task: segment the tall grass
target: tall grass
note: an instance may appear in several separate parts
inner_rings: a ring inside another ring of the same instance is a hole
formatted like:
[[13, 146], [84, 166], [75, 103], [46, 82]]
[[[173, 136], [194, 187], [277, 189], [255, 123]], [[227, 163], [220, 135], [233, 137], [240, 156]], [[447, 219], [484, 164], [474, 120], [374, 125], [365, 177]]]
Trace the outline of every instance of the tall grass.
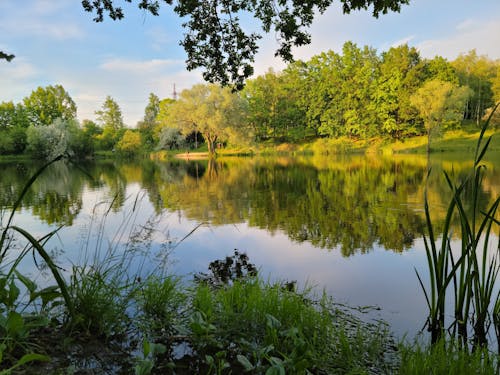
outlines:
[[[441, 239], [437, 238], [430, 212], [427, 197], [425, 195], [425, 210], [427, 233], [424, 238], [430, 282], [429, 287], [425, 286], [417, 270], [417, 276], [425, 297], [429, 312], [427, 322], [428, 329], [431, 333], [431, 341], [434, 345], [445, 336], [446, 297], [451, 285], [453, 289], [454, 303], [454, 317], [449, 328], [452, 336], [458, 338], [462, 345], [467, 349], [470, 321], [472, 330], [473, 348], [487, 346], [487, 335], [491, 319], [499, 321], [500, 316], [495, 314], [500, 311], [499, 293], [495, 295], [499, 270], [498, 254], [500, 250], [500, 242], [494, 251], [489, 250], [491, 235], [499, 224], [496, 217], [500, 200], [498, 196], [489, 207], [483, 208], [479, 199], [485, 167], [481, 162], [491, 141], [491, 137], [485, 139], [484, 135], [490, 123], [491, 115], [481, 129], [475, 150], [473, 171], [465, 180], [458, 184], [453, 182], [451, 176], [445, 172], [445, 179], [450, 189], [451, 197], [441, 234]], [[460, 251], [456, 255], [451, 245], [452, 234], [451, 224], [456, 218], [460, 223]], [[500, 333], [500, 327], [496, 330]]]

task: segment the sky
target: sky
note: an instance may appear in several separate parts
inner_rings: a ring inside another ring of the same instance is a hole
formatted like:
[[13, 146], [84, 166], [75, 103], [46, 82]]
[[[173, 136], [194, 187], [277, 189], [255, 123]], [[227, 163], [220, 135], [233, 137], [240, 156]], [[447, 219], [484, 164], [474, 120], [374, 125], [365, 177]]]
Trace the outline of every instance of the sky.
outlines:
[[[122, 0], [115, 1], [123, 6], [126, 18], [118, 22], [107, 19], [102, 23], [94, 23], [91, 14], [84, 11], [79, 0], [0, 0], [0, 50], [15, 54], [16, 58], [9, 63], [0, 59], [0, 102], [7, 101], [20, 102], [38, 87], [61, 84], [77, 104], [79, 120], [87, 119], [94, 120], [96, 110], [100, 109], [108, 94], [120, 105], [126, 125], [132, 128], [143, 117], [149, 94], [153, 93], [162, 98], [172, 98], [174, 83], [178, 92], [202, 81], [201, 71], [187, 71], [185, 67], [186, 54], [178, 42], [183, 36], [182, 20], [166, 5], [161, 8], [159, 17], [155, 17]], [[418, 49], [423, 58], [432, 58], [437, 55], [453, 60], [460, 54], [475, 49], [479, 55], [485, 55], [492, 59], [500, 59], [500, 0], [410, 0], [410, 4], [403, 7], [400, 13], [392, 13], [373, 18], [370, 11], [357, 11], [345, 16], [337, 2], [322, 15], [318, 15], [310, 29], [312, 44], [294, 49], [294, 58], [306, 61], [315, 55], [328, 50], [339, 52], [346, 41], [352, 41], [360, 47], [367, 45], [374, 48], [380, 53], [400, 44], [407, 44]], [[271, 67], [278, 71], [286, 66], [273, 54], [278, 45], [273, 33], [260, 40], [260, 50], [254, 62], [255, 76], [264, 73]]]

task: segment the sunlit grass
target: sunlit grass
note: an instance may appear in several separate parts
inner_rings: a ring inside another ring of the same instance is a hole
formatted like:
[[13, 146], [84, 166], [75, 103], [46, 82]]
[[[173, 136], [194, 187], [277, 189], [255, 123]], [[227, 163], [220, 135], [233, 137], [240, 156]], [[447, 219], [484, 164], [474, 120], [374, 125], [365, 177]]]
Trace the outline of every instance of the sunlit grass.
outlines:
[[423, 374], [444, 375], [452, 374], [457, 375], [481, 374], [485, 375], [492, 374], [497, 374], [498, 357], [486, 349], [481, 349], [471, 352], [463, 349], [458, 343], [447, 340], [442, 340], [431, 346], [416, 343], [412, 345], [402, 345], [399, 347], [401, 358], [401, 363], [398, 373], [404, 375], [419, 375]]

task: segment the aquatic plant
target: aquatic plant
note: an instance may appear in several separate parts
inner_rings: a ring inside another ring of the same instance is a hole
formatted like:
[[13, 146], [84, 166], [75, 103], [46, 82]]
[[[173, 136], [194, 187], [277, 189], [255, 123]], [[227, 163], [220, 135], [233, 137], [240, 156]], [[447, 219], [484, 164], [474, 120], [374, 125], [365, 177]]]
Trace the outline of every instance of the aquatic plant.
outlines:
[[[429, 311], [427, 322], [428, 329], [431, 333], [431, 341], [434, 345], [441, 340], [445, 334], [445, 321], [446, 297], [449, 286], [453, 286], [455, 309], [454, 319], [449, 327], [453, 337], [458, 337], [465, 349], [468, 344], [468, 323], [470, 318], [472, 323], [474, 348], [487, 345], [487, 335], [491, 314], [495, 318], [497, 309], [500, 309], [499, 295], [494, 295], [497, 278], [500, 271], [498, 257], [500, 242], [494, 251], [489, 250], [491, 235], [500, 222], [496, 219], [500, 198], [498, 196], [489, 207], [483, 209], [479, 199], [485, 167], [481, 162], [491, 141], [491, 137], [485, 140], [484, 135], [491, 119], [491, 115], [482, 127], [475, 151], [473, 171], [468, 178], [458, 184], [453, 183], [451, 176], [445, 171], [444, 175], [451, 192], [451, 197], [441, 234], [441, 241], [436, 237], [428, 202], [425, 195], [425, 211], [427, 230], [424, 241], [430, 279], [430, 286], [426, 288], [418, 271], [417, 276], [425, 297]], [[461, 231], [460, 236], [461, 250], [456, 256], [451, 246], [451, 221], [458, 216]], [[496, 304], [491, 312], [492, 304]]]

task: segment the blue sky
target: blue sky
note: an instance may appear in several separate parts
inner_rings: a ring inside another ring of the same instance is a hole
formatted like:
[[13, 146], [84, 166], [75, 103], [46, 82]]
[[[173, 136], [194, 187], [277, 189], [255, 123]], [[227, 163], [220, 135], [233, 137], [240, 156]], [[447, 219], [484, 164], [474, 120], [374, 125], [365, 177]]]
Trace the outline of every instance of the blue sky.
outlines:
[[[165, 5], [158, 18], [145, 13], [131, 5], [123, 4], [126, 14], [125, 20], [115, 22], [110, 20], [97, 24], [92, 21], [92, 15], [83, 11], [79, 0], [0, 0], [0, 49], [15, 54], [16, 58], [11, 62], [0, 61], [0, 101], [20, 101], [39, 86], [62, 84], [77, 104], [79, 119], [95, 119], [94, 111], [99, 109], [107, 95], [111, 95], [120, 105], [127, 125], [133, 127], [142, 117], [149, 93], [153, 92], [161, 98], [171, 97], [175, 82], [178, 92], [202, 81], [200, 71], [188, 72], [185, 68], [185, 53], [178, 43], [182, 36], [181, 20]], [[346, 41], [353, 41], [360, 46], [368, 45], [382, 52], [395, 45], [406, 43], [417, 48], [423, 57], [443, 56], [451, 60], [475, 48], [478, 54], [500, 60], [500, 0], [410, 0], [410, 5], [403, 7], [401, 13], [393, 13], [374, 19], [369, 11], [356, 12], [350, 15], [343, 15], [338, 4], [333, 5], [326, 13], [316, 19], [311, 29], [313, 44], [294, 50], [296, 58], [307, 60], [314, 55], [330, 49], [338, 52]], [[277, 45], [273, 33], [260, 40], [261, 49], [255, 61], [255, 72], [260, 75], [270, 67], [278, 70], [284, 67], [283, 63], [273, 57]]]

